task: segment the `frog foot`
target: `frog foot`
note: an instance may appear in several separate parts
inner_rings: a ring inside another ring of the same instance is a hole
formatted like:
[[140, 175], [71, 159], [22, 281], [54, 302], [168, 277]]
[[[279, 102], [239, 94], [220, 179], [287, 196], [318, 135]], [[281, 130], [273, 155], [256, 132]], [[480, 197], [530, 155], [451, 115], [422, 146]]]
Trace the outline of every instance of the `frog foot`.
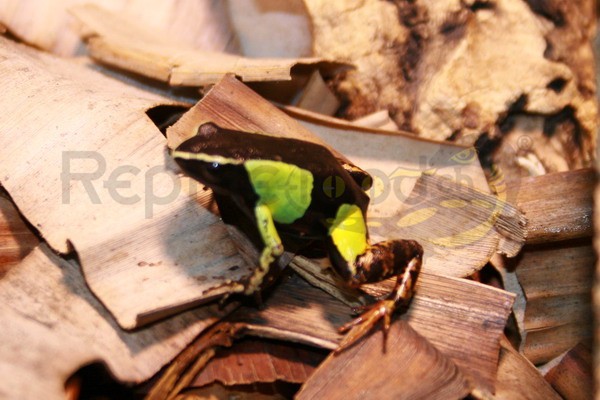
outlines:
[[[397, 276], [396, 283], [393, 290], [388, 294], [387, 298], [378, 301], [371, 305], [358, 308], [363, 314], [339, 328], [340, 333], [348, 332], [335, 352], [338, 353], [350, 346], [367, 334], [375, 325], [381, 319], [383, 319], [384, 349], [387, 341], [387, 336], [391, 323], [392, 316], [398, 306], [403, 306], [408, 304], [412, 298], [417, 278], [421, 267], [422, 257], [422, 250], [419, 244], [415, 245], [416, 253], [407, 264], [403, 273]], [[407, 242], [400, 242], [400, 246], [407, 247]]]
[[360, 307], [366, 310], [358, 317], [340, 327], [338, 331], [342, 333], [348, 332], [335, 351], [335, 353], [339, 353], [352, 345], [364, 336], [376, 325], [379, 320], [383, 319], [384, 344], [386, 342], [387, 336], [391, 323], [391, 318], [396, 308], [396, 301], [392, 299], [385, 300], [381, 300], [369, 306]]

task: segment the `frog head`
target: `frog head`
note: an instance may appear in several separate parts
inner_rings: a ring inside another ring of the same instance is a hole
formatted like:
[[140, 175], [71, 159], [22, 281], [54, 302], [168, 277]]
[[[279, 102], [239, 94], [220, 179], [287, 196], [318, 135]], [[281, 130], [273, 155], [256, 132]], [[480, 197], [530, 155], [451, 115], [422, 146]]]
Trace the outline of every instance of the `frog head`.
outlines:
[[176, 162], [187, 175], [195, 179], [218, 193], [228, 194], [237, 193], [244, 190], [248, 190], [248, 180], [247, 173], [243, 165], [244, 161], [233, 157], [229, 157], [218, 153], [218, 149], [212, 148], [214, 146], [212, 142], [201, 136], [196, 136], [184, 142], [176, 149], [171, 153]]

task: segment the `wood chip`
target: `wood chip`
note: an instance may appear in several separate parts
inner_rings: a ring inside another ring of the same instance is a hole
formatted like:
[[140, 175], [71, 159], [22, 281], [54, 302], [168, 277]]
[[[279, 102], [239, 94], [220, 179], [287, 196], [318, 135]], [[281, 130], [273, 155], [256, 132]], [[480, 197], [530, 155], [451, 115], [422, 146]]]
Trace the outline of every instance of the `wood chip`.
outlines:
[[392, 325], [385, 353], [381, 353], [382, 332], [378, 332], [357, 345], [338, 355], [331, 355], [302, 387], [296, 398], [301, 399], [325, 398], [330, 399], [396, 398], [411, 399], [456, 399], [465, 397], [470, 391], [468, 381], [453, 362], [441, 353], [423, 337], [410, 327], [406, 321], [400, 321]]
[[544, 377], [552, 386], [564, 399], [583, 400], [593, 398], [594, 391], [593, 386], [592, 355], [591, 346], [581, 343], [567, 352], [558, 365], [551, 369]]
[[516, 204], [528, 220], [527, 244], [552, 242], [592, 236], [592, 217], [593, 201], [592, 196], [595, 180], [595, 173], [591, 168], [522, 179], [512, 190], [517, 191]]
[[150, 378], [193, 340], [201, 331], [214, 322], [223, 314], [215, 307], [197, 309], [153, 325], [149, 328], [130, 333], [121, 330], [104, 307], [89, 291], [77, 263], [57, 257], [46, 245], [40, 245], [19, 264], [11, 268], [0, 278], [0, 317], [5, 324], [0, 332], [0, 370], [4, 378], [0, 390], [3, 397], [14, 399], [34, 398], [55, 399], [64, 399], [64, 384], [67, 378], [83, 365], [100, 360], [106, 364], [114, 376], [121, 381], [138, 383]]
[[580, 4], [564, 1], [534, 3], [517, 0], [497, 0], [483, 4], [479, 2], [386, 2], [367, 0], [356, 3], [306, 0], [307, 9], [313, 23], [315, 55], [354, 63], [357, 67], [337, 80], [338, 95], [348, 100], [347, 116], [352, 119], [386, 108], [400, 127], [425, 137], [439, 139], [469, 137], [472, 144], [482, 132], [494, 133], [495, 126], [503, 120], [513, 107], [520, 113], [542, 114], [550, 121], [564, 112], [570, 114], [574, 129], [564, 143], [577, 141], [578, 145], [569, 147], [575, 151], [582, 164], [589, 166], [594, 154], [598, 116], [594, 77], [590, 72], [592, 61], [591, 43], [594, 32], [594, 2], [590, 0]]
[[0, 141], [6, 156], [0, 166], [1, 182], [26, 218], [38, 229], [50, 245], [59, 252], [77, 251], [90, 286], [123, 327], [132, 328], [155, 320], [228, 292], [230, 285], [250, 274], [251, 270], [238, 253], [219, 217], [199, 205], [210, 200], [204, 192], [195, 197], [188, 195], [188, 188], [196, 186], [190, 179], [177, 177], [176, 167], [166, 152], [164, 137], [144, 112], [155, 105], [174, 104], [157, 96], [140, 91], [65, 60], [61, 60], [0, 38], [0, 82], [6, 95], [0, 101], [5, 117], [0, 122]]
[[514, 267], [518, 279], [527, 300], [523, 323], [524, 335], [521, 350], [527, 358], [536, 364], [548, 361], [571, 348], [581, 341], [592, 338], [592, 323], [591, 292], [594, 273], [593, 269], [595, 254], [589, 242], [577, 243], [566, 242], [553, 244], [548, 247], [526, 248]]
[[84, 38], [91, 56], [103, 63], [166, 82], [174, 86], [202, 86], [215, 83], [225, 74], [233, 73], [245, 81], [268, 81], [291, 80], [291, 68], [298, 64], [316, 64], [324, 60], [317, 58], [283, 59], [270, 59], [248, 58], [225, 53], [201, 51], [169, 39], [160, 32], [151, 30], [131, 18], [126, 18], [94, 5], [81, 5], [70, 10], [85, 27]]
[[500, 341], [501, 346], [495, 395], [493, 398], [499, 400], [527, 400], [533, 398], [559, 400], [561, 399], [560, 395], [550, 386], [531, 362], [514, 349], [507, 339], [503, 336]]

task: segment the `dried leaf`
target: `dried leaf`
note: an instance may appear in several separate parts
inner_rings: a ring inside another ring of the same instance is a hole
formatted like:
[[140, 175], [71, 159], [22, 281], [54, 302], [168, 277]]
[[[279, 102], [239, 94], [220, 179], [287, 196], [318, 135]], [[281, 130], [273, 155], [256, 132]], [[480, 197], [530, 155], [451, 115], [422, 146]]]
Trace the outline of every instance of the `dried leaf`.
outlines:
[[[479, 391], [493, 393], [498, 356], [498, 339], [502, 333], [514, 297], [506, 292], [466, 280], [422, 274], [417, 284], [416, 295], [407, 312], [402, 318], [409, 322], [412, 328], [429, 341], [443, 354], [451, 358]], [[341, 336], [336, 329], [350, 319], [349, 308], [322, 291], [310, 286], [298, 278], [292, 278], [276, 288], [266, 303], [267, 307], [260, 311], [244, 308], [239, 309], [232, 317], [235, 322], [245, 324], [248, 334], [280, 339], [298, 341], [330, 349], [336, 348]], [[370, 291], [375, 295], [389, 292], [389, 288], [378, 292]], [[382, 351], [383, 341], [376, 340]], [[394, 340], [391, 333], [389, 340]]]
[[516, 265], [515, 272], [527, 300], [523, 324], [524, 334], [521, 350], [527, 358], [536, 364], [548, 361], [571, 348], [579, 342], [592, 337], [592, 322], [591, 295], [595, 255], [589, 243], [574, 243], [567, 242], [544, 248], [526, 248]]
[[[424, 274], [418, 282], [417, 293], [407, 313], [402, 318], [446, 357], [450, 358], [468, 378], [476, 393], [488, 394], [493, 392], [498, 360], [499, 342], [513, 298], [509, 293], [470, 281]], [[333, 350], [342, 338], [336, 329], [350, 319], [349, 308], [324, 292], [311, 286], [297, 276], [293, 275], [272, 290], [263, 310], [243, 306], [229, 317], [227, 322], [222, 322], [202, 335], [167, 371], [153, 390], [157, 399], [176, 395], [191, 382], [195, 372], [205, 367], [214, 353], [216, 346], [229, 346], [232, 339], [242, 334], [304, 343]], [[369, 346], [382, 347], [369, 353], [371, 357], [379, 358], [383, 349], [383, 339], [378, 335], [363, 340], [371, 341]], [[409, 369], [402, 377], [417, 386], [423, 383], [419, 374], [412, 375]], [[411, 346], [394, 346], [410, 359]], [[396, 341], [397, 332], [393, 329], [388, 340]], [[403, 322], [397, 321], [393, 326]]]
[[248, 385], [224, 386], [218, 383], [213, 384], [200, 388], [192, 388], [177, 396], [174, 400], [209, 400], [224, 399], [247, 400], [284, 400], [291, 399], [297, 389], [295, 385], [278, 382], [273, 384], [258, 384]]
[[[229, 74], [223, 77], [204, 97], [179, 119], [177, 123], [167, 129], [168, 147], [175, 148], [185, 140], [196, 135], [200, 126], [205, 123], [212, 122], [223, 128], [250, 132], [265, 133], [278, 136], [289, 137], [310, 141], [320, 144], [325, 143], [304, 127], [297, 121], [289, 117], [283, 112]], [[338, 157], [344, 159], [343, 155], [336, 153]]]
[[84, 36], [91, 56], [105, 63], [177, 86], [201, 86], [216, 83], [224, 74], [233, 73], [247, 81], [274, 81], [291, 79], [291, 68], [298, 64], [316, 64], [323, 60], [315, 58], [293, 59], [252, 59], [225, 53], [201, 51], [164, 37], [160, 32], [151, 31], [131, 18], [128, 19], [99, 7], [91, 5], [73, 7], [71, 11], [84, 25], [86, 30]]
[[[486, 194], [489, 190], [474, 149], [421, 140], [402, 135], [378, 134], [344, 123], [294, 109], [288, 111], [331, 146], [350, 158], [354, 163], [372, 174], [375, 180], [374, 188], [369, 191], [371, 202], [369, 210], [370, 233], [373, 238], [416, 238], [425, 248], [424, 270], [434, 273], [461, 277], [468, 276], [482, 267], [497, 250], [514, 256], [524, 242], [523, 218], [515, 208], [506, 202], [508, 193], [500, 190], [497, 197]], [[443, 184], [444, 180], [433, 179], [423, 186], [415, 186], [422, 173], [448, 178], [461, 184]], [[440, 189], [454, 187], [456, 192], [444, 193]], [[458, 222], [462, 219], [470, 221], [465, 224]]]
[[539, 371], [523, 356], [516, 351], [508, 341], [505, 336], [500, 341], [501, 346], [495, 395], [493, 398], [499, 400], [526, 400], [534, 398], [560, 400], [561, 398], [543, 378]]
[[325, 357], [325, 352], [307, 347], [280, 342], [251, 339], [236, 342], [232, 347], [219, 352], [192, 382], [191, 387], [200, 387], [218, 381], [228, 386], [237, 385], [246, 385], [259, 382], [269, 382], [282, 381], [292, 383], [304, 383], [312, 373], [317, 366]]
[[0, 21], [7, 26], [13, 34], [36, 47], [64, 56], [72, 56], [81, 51], [83, 46], [72, 17], [67, 11], [70, 7], [83, 4], [97, 4], [117, 13], [135, 16], [136, 21], [153, 29], [160, 31], [174, 41], [207, 51], [223, 51], [236, 52], [239, 48], [235, 35], [230, 26], [226, 8], [222, 2], [206, 1], [179, 1], [175, 3], [158, 0], [4, 0], [0, 5]]
[[593, 383], [592, 354], [590, 346], [580, 343], [568, 352], [557, 365], [550, 370], [544, 377], [556, 390], [564, 399], [583, 400], [593, 398]]
[[89, 291], [77, 263], [65, 261], [57, 256], [45, 245], [40, 245], [21, 262], [5, 273], [0, 280], [0, 318], [5, 322], [0, 333], [0, 370], [4, 378], [0, 390], [4, 397], [15, 399], [33, 398], [64, 399], [64, 382], [75, 370], [88, 363], [100, 360], [106, 364], [117, 379], [128, 382], [140, 382], [148, 379], [187, 345], [198, 333], [217, 320], [223, 314], [216, 307], [204, 308], [188, 312], [136, 332], [130, 333], [121, 330], [104, 307]]
[[233, 339], [239, 334], [242, 326], [228, 323], [229, 322], [220, 322], [209, 329], [200, 336], [175, 359], [165, 370], [146, 396], [146, 400], [154, 400], [173, 399], [186, 387], [187, 387], [215, 354], [217, 347], [230, 347]]
[[460, 399], [469, 394], [470, 390], [468, 381], [453, 362], [441, 353], [424, 338], [411, 328], [407, 322], [400, 321], [392, 325], [385, 353], [381, 353], [382, 332], [378, 332], [354, 347], [337, 355], [331, 355], [305, 384], [297, 395], [297, 399], [313, 399], [317, 398], [338, 399], [389, 398], [418, 399]]
[[210, 201], [207, 195], [189, 196], [186, 191], [194, 182], [176, 175], [175, 166], [166, 151], [164, 138], [144, 113], [147, 109], [160, 104], [172, 104], [164, 99], [122, 84], [75, 64], [15, 44], [0, 38], [0, 82], [5, 93], [13, 93], [0, 99], [0, 104], [6, 115], [0, 122], [0, 142], [7, 156], [0, 166], [2, 183], [25, 216], [41, 233], [51, 246], [60, 252], [77, 251], [90, 287], [123, 326], [129, 328], [150, 322], [227, 292], [232, 284], [250, 274], [251, 269], [238, 254], [219, 218], [197, 203]]
[[[595, 173], [591, 168], [561, 173], [549, 174], [537, 177], [525, 178], [521, 180], [517, 187], [516, 204], [528, 220], [527, 233], [527, 244], [543, 243], [588, 237], [592, 236], [592, 213], [593, 203], [592, 194], [595, 181]], [[566, 192], [569, 196], [563, 196]]]

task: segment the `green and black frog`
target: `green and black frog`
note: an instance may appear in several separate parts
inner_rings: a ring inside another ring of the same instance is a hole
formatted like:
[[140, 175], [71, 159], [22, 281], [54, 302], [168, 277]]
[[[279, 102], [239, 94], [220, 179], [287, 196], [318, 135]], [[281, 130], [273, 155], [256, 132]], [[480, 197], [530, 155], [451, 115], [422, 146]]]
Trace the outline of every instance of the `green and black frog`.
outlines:
[[421, 245], [413, 240], [390, 240], [373, 244], [369, 244], [366, 217], [369, 198], [365, 192], [371, 181], [367, 173], [335, 157], [326, 147], [306, 141], [223, 129], [211, 123], [200, 126], [198, 135], [186, 140], [171, 153], [186, 174], [212, 189], [216, 196], [226, 199], [231, 206], [237, 208], [254, 227], [260, 239], [260, 260], [255, 271], [243, 285], [243, 292], [248, 295], [260, 291], [272, 265], [284, 251], [284, 246], [295, 245], [299, 242], [319, 241], [326, 248], [334, 269], [349, 286], [354, 287], [396, 276], [396, 285], [388, 296], [367, 307], [359, 317], [339, 329], [343, 332], [350, 331], [339, 348], [346, 347], [367, 333], [376, 322], [383, 317], [385, 333], [389, 328], [391, 317], [398, 306], [405, 304], [411, 299], [421, 266], [423, 253]]

